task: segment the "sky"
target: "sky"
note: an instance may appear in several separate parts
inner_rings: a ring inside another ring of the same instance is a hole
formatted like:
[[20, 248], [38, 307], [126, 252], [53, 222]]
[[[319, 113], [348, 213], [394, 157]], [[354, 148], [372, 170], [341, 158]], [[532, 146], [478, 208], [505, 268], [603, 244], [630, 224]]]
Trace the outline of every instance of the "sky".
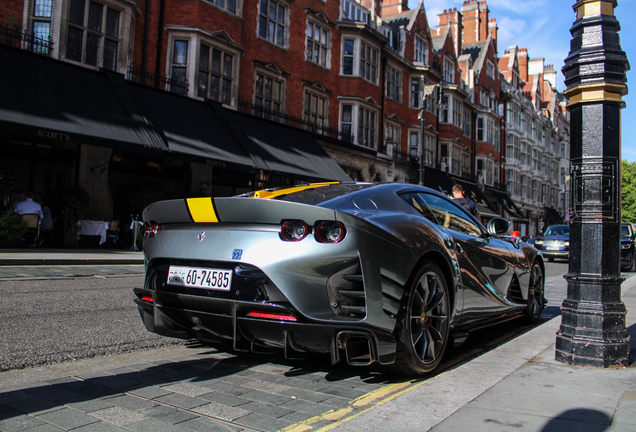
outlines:
[[[527, 48], [530, 58], [544, 57], [546, 65], [552, 64], [557, 71], [561, 70], [570, 50], [571, 35], [569, 31], [576, 18], [573, 8], [576, 0], [487, 0], [490, 18], [496, 18], [498, 26], [498, 48], [500, 57], [509, 46], [515, 45], [521, 48]], [[630, 162], [636, 162], [636, 0], [618, 0], [618, 6], [615, 10], [615, 15], [621, 26], [619, 33], [622, 50], [626, 53], [628, 61], [632, 62], [632, 70], [627, 72], [628, 95], [623, 97], [626, 106], [622, 111], [622, 158]], [[434, 29], [437, 25], [437, 17], [444, 9], [461, 8], [465, 0], [424, 0], [430, 27]], [[557, 72], [557, 89], [561, 92], [565, 90], [563, 73]], [[408, 0], [410, 9], [414, 9], [419, 4], [419, 0]]]

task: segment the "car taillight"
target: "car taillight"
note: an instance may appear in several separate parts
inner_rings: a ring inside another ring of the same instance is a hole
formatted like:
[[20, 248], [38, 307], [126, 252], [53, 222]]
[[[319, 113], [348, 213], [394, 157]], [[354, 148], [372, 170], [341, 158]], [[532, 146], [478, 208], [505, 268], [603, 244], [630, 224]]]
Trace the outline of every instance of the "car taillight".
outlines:
[[248, 314], [249, 317], [261, 318], [277, 320], [282, 321], [297, 321], [296, 317], [290, 314], [276, 313], [264, 312], [254, 311], [250, 311]]
[[299, 241], [303, 239], [307, 236], [308, 232], [308, 227], [306, 223], [300, 220], [290, 220], [284, 222], [281, 228], [280, 237], [285, 241], [290, 241], [295, 242]]
[[316, 229], [315, 234], [317, 241], [323, 243], [337, 243], [341, 241], [345, 236], [346, 232], [344, 225], [342, 223], [333, 221], [327, 221], [319, 223]]
[[151, 222], [146, 222], [144, 228], [144, 238], [152, 238], [161, 230], [161, 226], [155, 222]]

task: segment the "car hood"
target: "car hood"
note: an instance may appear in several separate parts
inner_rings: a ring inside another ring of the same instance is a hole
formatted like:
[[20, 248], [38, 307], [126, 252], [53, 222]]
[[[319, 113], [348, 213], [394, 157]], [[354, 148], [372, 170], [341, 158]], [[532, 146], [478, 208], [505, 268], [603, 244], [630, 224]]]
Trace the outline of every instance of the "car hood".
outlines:
[[536, 240], [539, 240], [545, 241], [558, 240], [569, 241], [569, 236], [544, 236], [546, 237], [541, 237]]

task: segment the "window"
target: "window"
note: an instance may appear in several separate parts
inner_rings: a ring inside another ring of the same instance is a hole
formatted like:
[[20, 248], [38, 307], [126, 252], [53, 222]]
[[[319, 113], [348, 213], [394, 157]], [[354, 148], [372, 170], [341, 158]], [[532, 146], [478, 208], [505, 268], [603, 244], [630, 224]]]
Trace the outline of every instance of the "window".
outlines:
[[463, 134], [466, 136], [470, 137], [471, 135], [471, 118], [470, 112], [465, 111], [463, 114]]
[[396, 152], [400, 151], [401, 132], [400, 127], [386, 122], [385, 127], [386, 135], [385, 140], [386, 148], [384, 153], [391, 156], [395, 156]]
[[411, 86], [410, 95], [411, 93], [410, 102], [410, 108], [421, 108], [420, 103], [421, 105], [422, 99], [422, 83], [420, 78], [411, 78]]
[[329, 31], [314, 23], [308, 21], [307, 32], [307, 51], [306, 56], [307, 60], [318, 64], [324, 67], [327, 67], [327, 58], [329, 51], [329, 45], [330, 35]]
[[285, 30], [286, 26], [285, 21], [285, 17], [286, 11], [284, 6], [278, 2], [271, 0], [260, 0], [259, 21], [259, 37], [267, 40], [270, 42], [282, 47], [285, 41]]
[[419, 149], [420, 145], [419, 132], [413, 131], [412, 130], [409, 134], [409, 154], [412, 158], [420, 156], [419, 155]]
[[566, 169], [563, 167], [561, 167], [560, 172], [560, 184], [564, 185], [566, 182]]
[[415, 41], [415, 51], [414, 62], [418, 62], [424, 65], [428, 65], [428, 46], [426, 42], [421, 38], [416, 36]]
[[545, 155], [543, 155], [541, 159], [541, 172], [544, 176], [547, 175], [547, 163], [546, 159], [547, 159]]
[[532, 120], [531, 125], [531, 136], [532, 140], [536, 140], [537, 138], [537, 128], [536, 121], [534, 120]]
[[439, 112], [441, 122], [448, 123], [449, 121], [449, 97], [447, 96], [443, 96], [442, 105], [440, 113]]
[[[70, 0], [67, 36], [66, 58], [72, 60], [109, 70], [116, 70], [119, 45], [120, 12], [103, 4], [88, 0]], [[40, 9], [43, 14], [46, 8], [41, 7]]]
[[197, 96], [206, 98], [226, 104], [232, 104], [231, 98], [233, 77], [233, 56], [214, 48], [201, 43], [199, 53], [198, 84]]
[[566, 150], [565, 143], [561, 143], [561, 157], [565, 157], [566, 155]]
[[543, 129], [541, 131], [541, 143], [542, 147], [545, 147], [546, 145], [546, 131], [547, 130]]
[[375, 112], [368, 110], [364, 108], [360, 107], [359, 109], [358, 124], [358, 144], [368, 147], [375, 148], [375, 143], [376, 116]]
[[506, 157], [511, 161], [514, 157], [514, 138], [512, 134], [507, 134], [506, 145]]
[[526, 128], [526, 113], [522, 111], [521, 111], [519, 116], [520, 122], [520, 132], [524, 133]]
[[496, 129], [495, 127], [493, 135], [494, 137], [494, 149], [496, 152], [500, 152], [501, 151], [500, 146], [500, 131], [497, 127]]
[[364, 43], [361, 43], [360, 68], [360, 76], [374, 83], [376, 82], [376, 75], [378, 59], [378, 51], [375, 49]]
[[449, 83], [454, 83], [454, 63], [450, 60], [446, 58], [444, 60], [444, 80]]
[[526, 164], [526, 145], [528, 145], [524, 142], [521, 142], [520, 161], [521, 164], [524, 165]]
[[401, 98], [401, 78], [402, 72], [390, 66], [387, 66], [387, 73], [386, 79], [387, 81], [386, 86], [387, 98], [391, 99], [400, 104]]
[[555, 180], [556, 178], [555, 163], [553, 160], [551, 163], [551, 172], [550, 176], [551, 180]]
[[460, 147], [456, 146], [452, 146], [451, 172], [454, 174], [459, 175], [461, 174], [461, 151]]
[[493, 63], [489, 60], [487, 60], [487, 76], [494, 80], [495, 77], [495, 68]]
[[435, 158], [436, 140], [434, 135], [429, 134], [425, 134], [424, 162], [426, 166], [434, 167], [435, 163]]
[[519, 182], [520, 184], [520, 195], [522, 198], [526, 198], [526, 176], [521, 174]]
[[541, 200], [542, 204], [546, 204], [547, 202], [547, 187], [546, 185], [542, 185], [541, 192]]
[[32, 48], [34, 52], [42, 54], [49, 54], [49, 41], [51, 26], [52, 2], [54, 0], [35, 0], [33, 9], [32, 20], [32, 36], [37, 39], [34, 39]]
[[532, 169], [536, 171], [537, 169], [538, 171], [538, 161], [539, 155], [537, 150], [536, 149], [532, 149]]
[[537, 189], [538, 183], [536, 180], [532, 180], [531, 186], [532, 184], [531, 195], [531, 199], [534, 201], [536, 201], [537, 197]]
[[478, 117], [477, 122], [477, 141], [484, 141], [484, 118], [482, 117]]
[[361, 22], [367, 23], [368, 21], [369, 14], [368, 10], [364, 8], [355, 2], [350, 0], [343, 0], [343, 5], [344, 13], [345, 17], [351, 20]]
[[487, 139], [486, 141], [491, 144], [494, 144], [494, 123], [491, 119], [487, 119], [486, 124], [487, 122]]
[[435, 218], [436, 222], [440, 225], [460, 233], [474, 237], [478, 237], [482, 235], [482, 231], [473, 219], [462, 207], [447, 200], [441, 197], [424, 193], [416, 193], [403, 196], [407, 202], [419, 210], [418, 207], [425, 211], [425, 207], [412, 196], [415, 195], [423, 201]]
[[[255, 98], [256, 112], [261, 114], [263, 118], [270, 119], [278, 117], [274, 114], [283, 112], [283, 104], [282, 100], [283, 94], [283, 82], [257, 73], [256, 79]], [[271, 115], [273, 112], [274, 116]]]
[[212, 4], [233, 14], [237, 13], [236, 12], [236, 0], [204, 0]]
[[304, 113], [304, 122], [309, 126], [311, 131], [321, 134], [326, 134], [328, 115], [328, 98], [309, 92], [305, 92]]
[[461, 124], [462, 114], [462, 101], [455, 99], [453, 99], [453, 124], [456, 126], [461, 127], [462, 123]]
[[[189, 47], [189, 42], [185, 40], [174, 40], [170, 68], [171, 77], [174, 83], [187, 83], [188, 45]], [[171, 91], [180, 94], [185, 94], [187, 87], [186, 85], [181, 86], [176, 84], [173, 89], [171, 86]]]
[[345, 39], [343, 49], [343, 75], [353, 75], [354, 57], [354, 49], [355, 39]]
[[357, 130], [357, 136], [354, 137], [357, 144], [368, 147], [376, 148], [376, 144], [377, 116], [376, 112], [372, 110], [357, 104], [343, 104], [341, 110], [341, 129], [343, 140], [351, 139], [353, 132]]

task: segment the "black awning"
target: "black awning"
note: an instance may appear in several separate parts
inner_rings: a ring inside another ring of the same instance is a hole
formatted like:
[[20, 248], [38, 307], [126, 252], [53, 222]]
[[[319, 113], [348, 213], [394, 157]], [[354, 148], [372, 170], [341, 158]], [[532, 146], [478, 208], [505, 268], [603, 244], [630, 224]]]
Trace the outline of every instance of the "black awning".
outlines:
[[452, 194], [452, 188], [454, 184], [449, 177], [446, 172], [438, 170], [431, 168], [425, 167], [422, 174], [423, 181], [423, 185], [430, 188], [445, 194], [449, 196]]
[[23, 135], [44, 137], [104, 146], [144, 149], [166, 149], [165, 145], [139, 113], [131, 112], [134, 107], [122, 100], [105, 74], [27, 52], [0, 45], [0, 94], [0, 130]]
[[224, 167], [236, 168], [245, 167], [261, 169], [267, 169], [266, 164], [256, 162], [244, 148], [217, 115], [210, 104], [197, 100], [132, 83], [128, 83], [129, 90], [135, 97], [148, 117], [163, 136], [168, 145], [169, 150], [192, 160], [204, 160], [206, 163]]
[[523, 213], [508, 194], [508, 193], [501, 191], [488, 187], [486, 187], [485, 192], [486, 196], [490, 195], [495, 200], [500, 203], [503, 209], [509, 214], [511, 218], [517, 222], [524, 223], [528, 223], [528, 221], [523, 215]]
[[234, 111], [226, 110], [225, 115], [230, 122], [237, 126], [234, 132], [237, 136], [241, 135], [241, 140], [247, 139], [255, 153], [261, 158], [271, 171], [294, 175], [300, 177], [307, 177], [312, 180], [352, 181], [347, 175], [313, 137], [311, 133], [292, 127]]
[[554, 209], [550, 207], [544, 207], [546, 218], [553, 222], [554, 223], [559, 223], [563, 222], [563, 219], [559, 213]]
[[453, 182], [462, 186], [465, 192], [465, 196], [474, 201], [481, 217], [501, 217], [492, 206], [477, 184], [461, 178], [452, 176], [451, 178]]

